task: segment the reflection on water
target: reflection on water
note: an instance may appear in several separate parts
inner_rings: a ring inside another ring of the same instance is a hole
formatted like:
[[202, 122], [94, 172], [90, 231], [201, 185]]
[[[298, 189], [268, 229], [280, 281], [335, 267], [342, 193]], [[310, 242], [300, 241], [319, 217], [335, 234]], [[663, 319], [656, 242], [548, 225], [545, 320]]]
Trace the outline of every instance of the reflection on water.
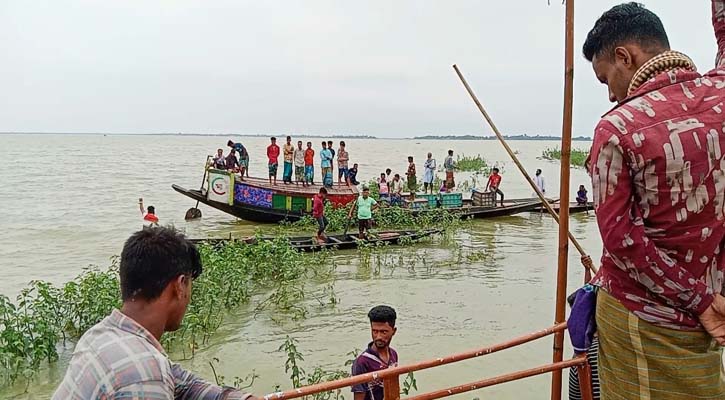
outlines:
[[[309, 311], [306, 320], [274, 322], [276, 315], [254, 313], [255, 301], [232, 312], [209, 343], [183, 364], [209, 379], [212, 375], [208, 362], [214, 357], [221, 359], [216, 371], [228, 377], [245, 376], [253, 369], [261, 376], [252, 389], [259, 395], [272, 391], [275, 385], [290, 388], [284, 372], [285, 356], [276, 351], [287, 335], [297, 338], [308, 369], [318, 366], [343, 369], [349, 351], [364, 348], [370, 339], [366, 313], [374, 304], [385, 303], [397, 308], [399, 332], [393, 342], [404, 364], [495, 343], [550, 325], [553, 321], [557, 239], [557, 225], [545, 214], [525, 214], [500, 219], [473, 221], [455, 236], [455, 246], [436, 240], [408, 248], [391, 248], [363, 263], [359, 251], [338, 252], [333, 258], [338, 267], [333, 282], [312, 278], [305, 303]], [[0, 153], [0, 175], [4, 184], [17, 190], [0, 193], [5, 212], [0, 239], [4, 278], [0, 283], [0, 293], [13, 296], [31, 279], [45, 279], [61, 283], [75, 276], [87, 263], [107, 264], [107, 258], [118, 253], [124, 239], [141, 225], [136, 200], [141, 196], [157, 207], [163, 222], [173, 223], [193, 237], [253, 234], [259, 227], [202, 206], [204, 219], [186, 223], [182, 214], [194, 203], [171, 190], [171, 182], [195, 188], [200, 182], [203, 158], [227, 139], [200, 137], [64, 136], [6, 136]], [[504, 169], [504, 187], [507, 197], [529, 197], [531, 192], [494, 142], [427, 142], [348, 140], [352, 158], [367, 156], [360, 169], [364, 178], [372, 177], [387, 165], [385, 160], [399, 160], [389, 166], [403, 172], [407, 153], [423, 156], [430, 149], [442, 159], [445, 150], [477, 154], [512, 167]], [[420, 392], [547, 363], [551, 356], [551, 338], [513, 350], [416, 374]], [[460, 396], [466, 398], [485, 396], [500, 399], [541, 398], [542, 388], [548, 388], [548, 375]], [[550, 142], [511, 142], [528, 168], [543, 168], [550, 193], [557, 191], [558, 165], [535, 159]], [[582, 214], [571, 217], [571, 230], [596, 260], [601, 249], [594, 217]], [[58, 364], [43, 370], [28, 395], [19, 395], [18, 399], [47, 398], [59, 381], [70, 353], [66, 351]], [[14, 167], [40, 141], [56, 150], [52, 167], [31, 165], [21, 171]], [[245, 140], [258, 153], [252, 153], [252, 174], [263, 173], [262, 137]], [[583, 281], [578, 254], [570, 253], [569, 291]], [[316, 300], [332, 282], [338, 303], [335, 307]], [[572, 185], [588, 180], [583, 171], [573, 170]], [[102, 153], [101, 159], [88, 156]]]

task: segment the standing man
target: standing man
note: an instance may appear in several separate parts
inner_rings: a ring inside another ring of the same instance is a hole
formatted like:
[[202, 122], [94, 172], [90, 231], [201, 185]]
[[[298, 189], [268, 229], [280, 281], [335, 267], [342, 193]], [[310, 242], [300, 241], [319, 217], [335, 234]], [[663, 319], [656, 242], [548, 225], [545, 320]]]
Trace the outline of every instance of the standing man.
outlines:
[[[396, 320], [396, 311], [389, 306], [381, 305], [373, 308], [369, 311], [368, 316], [370, 323], [372, 339], [363, 353], [357, 357], [352, 366], [352, 376], [384, 370], [390, 367], [396, 367], [398, 363], [398, 353], [389, 346], [397, 330], [395, 326]], [[379, 379], [371, 382], [353, 386], [354, 400], [383, 400], [384, 394], [383, 382]]]
[[280, 153], [280, 149], [276, 142], [276, 138], [272, 136], [271, 140], [271, 144], [267, 148], [268, 165], [269, 177], [269, 181], [270, 185], [276, 185], [276, 177], [278, 166], [278, 157]]
[[155, 213], [155, 206], [149, 206], [145, 211], [142, 198], [139, 198], [139, 206], [140, 210], [143, 220], [143, 225], [146, 227], [159, 227], [159, 220]]
[[407, 179], [407, 187], [409, 191], [410, 195], [410, 199], [412, 202], [415, 198], [415, 196], [417, 189], [417, 184], [416, 167], [413, 161], [413, 157], [408, 155], [408, 159], [409, 165], [406, 173]]
[[344, 141], [340, 141], [340, 146], [337, 153], [338, 161], [338, 183], [342, 183], [342, 179], [345, 179], [346, 184], [349, 186], [350, 183], [347, 178], [348, 168], [349, 155], [346, 149], [346, 145]]
[[[537, 169], [533, 180], [539, 190], [542, 194], [546, 194], [545, 186], [545, 182], [541, 169]], [[533, 196], [537, 196], [536, 192]]]
[[324, 140], [322, 143], [322, 150], [320, 154], [321, 158], [321, 167], [322, 173], [323, 185], [327, 187], [332, 187], [333, 180], [332, 175], [332, 162], [333, 158], [332, 153], [327, 147], [327, 143]]
[[192, 294], [192, 281], [202, 273], [201, 259], [196, 247], [181, 234], [170, 228], [150, 228], [136, 232], [126, 241], [121, 254], [119, 270], [122, 306], [83, 334], [77, 344], [63, 380], [53, 396], [52, 400], [85, 399], [256, 399], [233, 388], [216, 386], [200, 379], [168, 359], [160, 343], [162, 333], [179, 330]]
[[312, 147], [312, 142], [307, 142], [307, 148], [305, 151], [304, 159], [305, 171], [305, 181], [308, 186], [314, 184], [314, 157], [315, 153]]
[[354, 209], [357, 208], [357, 215], [359, 226], [359, 239], [363, 240], [367, 237], [367, 232], [371, 229], [372, 211], [378, 207], [376, 202], [373, 198], [369, 196], [369, 188], [365, 185], [363, 188], [362, 194], [356, 201], [350, 209], [348, 216], [348, 221], [352, 216]]
[[236, 143], [230, 140], [226, 144], [239, 154], [238, 162], [240, 171], [241, 179], [245, 176], [245, 171], [247, 177], [249, 176], [248, 172], [249, 162], [249, 155], [245, 147], [240, 143]]
[[444, 161], [444, 167], [446, 175], [446, 179], [445, 184], [447, 194], [452, 191], [455, 187], [454, 175], [454, 171], [456, 168], [456, 162], [453, 158], [453, 150], [448, 150], [448, 155]]
[[303, 186], [306, 186], [305, 177], [305, 149], [303, 149], [303, 142], [298, 140], [297, 147], [294, 151], [293, 158], [294, 159], [295, 177], [296, 184], [302, 183]]
[[[603, 14], [589, 33], [583, 47], [584, 56], [590, 61], [597, 79], [608, 87], [609, 100], [618, 104], [600, 120], [595, 130], [591, 152], [591, 169], [596, 215], [604, 249], [600, 270], [592, 282], [599, 286], [596, 309], [599, 344], [599, 365], [602, 399], [725, 399], [725, 382], [721, 346], [725, 344], [725, 299], [723, 292], [725, 227], [723, 150], [725, 146], [722, 108], [725, 83], [725, 1], [713, 0], [712, 18], [719, 50], [716, 69], [700, 75], [689, 57], [671, 49], [663, 24], [655, 14], [636, 3], [619, 4]], [[687, 7], [700, 7], [703, 2], [693, 2]]]
[[324, 214], [324, 203], [327, 193], [327, 189], [323, 187], [319, 189], [319, 193], [314, 196], [312, 201], [313, 205], [312, 216], [317, 221], [318, 225], [318, 229], [316, 238], [319, 243], [327, 243], [327, 238], [325, 232], [328, 222]]
[[496, 166], [492, 170], [492, 174], [490, 175], [486, 185], [485, 192], [489, 191], [489, 187], [494, 194], [494, 206], [495, 202], [496, 194], [499, 194], [501, 197], [501, 207], [505, 206], [504, 205], [504, 193], [500, 189], [500, 185], [502, 177], [499, 174], [499, 170]]
[[292, 183], [293, 163], [294, 151], [295, 149], [291, 141], [291, 136], [287, 136], [285, 145], [283, 147], [283, 158], [284, 162], [283, 177], [283, 181], [286, 185]]
[[434, 194], [433, 181], [435, 176], [436, 164], [436, 160], [432, 158], [432, 153], [429, 152], [427, 155], [427, 158], [424, 164], [424, 193], [427, 193], [429, 186], [431, 194]]
[[[330, 140], [327, 142], [328, 146], [327, 147], [331, 154], [332, 158], [333, 161], [336, 153], [333, 147], [333, 142], [334, 141]], [[331, 160], [330, 167], [331, 178], [333, 176], [334, 171], [334, 164]]]

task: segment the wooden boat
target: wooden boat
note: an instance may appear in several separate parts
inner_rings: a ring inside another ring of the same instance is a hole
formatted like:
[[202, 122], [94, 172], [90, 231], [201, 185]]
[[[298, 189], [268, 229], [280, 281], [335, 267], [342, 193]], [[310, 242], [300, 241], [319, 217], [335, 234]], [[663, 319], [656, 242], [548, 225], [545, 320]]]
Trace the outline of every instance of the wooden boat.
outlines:
[[[519, 206], [521, 205], [530, 204], [532, 201], [537, 203], [537, 206], [526, 210], [526, 211], [531, 212], [548, 213], [542, 202], [535, 198], [521, 198], [519, 199], [512, 199], [504, 201], [504, 206], [507, 207]], [[576, 202], [570, 202], [569, 211], [570, 214], [581, 213], [593, 211], [593, 202], [590, 202], [585, 205], [581, 205]], [[560, 209], [560, 204], [557, 198], [552, 199], [548, 199], [552, 208], [558, 213]], [[477, 207], [472, 205], [472, 201], [469, 199], [463, 199], [463, 207]]]
[[[569, 209], [569, 214], [589, 212], [594, 210], [594, 206], [593, 202], [589, 202], [583, 205], [579, 204], [576, 202], [570, 202]], [[557, 203], [551, 203], [552, 208], [559, 214], [561, 204]], [[533, 212], [540, 212], [547, 213], [547, 210], [543, 206], [541, 206], [531, 211]]]
[[[291, 237], [288, 239], [291, 247], [305, 252], [316, 251], [323, 249], [348, 249], [357, 248], [362, 242], [368, 245], [383, 244], [381, 243], [398, 244], [404, 239], [411, 240], [416, 240], [443, 232], [440, 228], [419, 231], [409, 230], [382, 231], [371, 234], [369, 238], [364, 240], [359, 240], [357, 234], [352, 234], [328, 235], [328, 241], [325, 243], [320, 243], [312, 236]], [[233, 241], [238, 241], [250, 244], [254, 244], [260, 241], [272, 241], [278, 237], [260, 237], [232, 238], [231, 236], [227, 238], [191, 239], [193, 243], [203, 243], [218, 244]]]
[[[199, 190], [187, 189], [178, 185], [171, 185], [174, 190], [192, 199], [247, 221], [272, 223], [285, 220], [292, 222], [299, 220], [302, 216], [312, 211], [312, 197], [319, 192], [322, 185], [315, 185], [305, 186], [294, 184], [284, 184], [280, 179], [276, 185], [270, 185], [268, 179], [254, 178], [247, 178], [242, 180], [236, 175], [224, 170], [209, 169], [205, 178], [205, 187]], [[328, 188], [327, 200], [335, 207], [343, 207], [356, 199], [359, 195], [356, 187], [336, 184], [332, 188]]]

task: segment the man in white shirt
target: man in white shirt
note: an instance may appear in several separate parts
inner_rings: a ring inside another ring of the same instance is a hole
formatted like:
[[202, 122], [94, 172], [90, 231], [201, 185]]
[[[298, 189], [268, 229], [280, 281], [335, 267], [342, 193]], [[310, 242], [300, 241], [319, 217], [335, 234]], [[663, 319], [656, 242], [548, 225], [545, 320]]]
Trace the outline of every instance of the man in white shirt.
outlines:
[[[534, 179], [533, 178], [534, 182], [542, 194], [546, 194], [545, 186], [545, 182], [544, 177], [540, 174], [542, 173], [541, 169], [537, 169], [536, 172]], [[534, 193], [534, 196], [536, 196], [536, 193]]]

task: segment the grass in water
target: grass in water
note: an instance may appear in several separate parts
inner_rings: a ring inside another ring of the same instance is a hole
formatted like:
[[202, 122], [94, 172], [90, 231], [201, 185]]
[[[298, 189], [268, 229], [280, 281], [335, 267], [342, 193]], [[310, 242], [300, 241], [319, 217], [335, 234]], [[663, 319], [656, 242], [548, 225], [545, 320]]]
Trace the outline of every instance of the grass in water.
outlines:
[[[575, 149], [571, 149], [571, 154], [570, 159], [571, 165], [579, 167], [585, 167], [585, 162], [589, 154], [589, 151]], [[542, 158], [549, 160], [561, 160], [561, 151], [559, 147], [555, 148], [548, 148], [542, 152]]]

